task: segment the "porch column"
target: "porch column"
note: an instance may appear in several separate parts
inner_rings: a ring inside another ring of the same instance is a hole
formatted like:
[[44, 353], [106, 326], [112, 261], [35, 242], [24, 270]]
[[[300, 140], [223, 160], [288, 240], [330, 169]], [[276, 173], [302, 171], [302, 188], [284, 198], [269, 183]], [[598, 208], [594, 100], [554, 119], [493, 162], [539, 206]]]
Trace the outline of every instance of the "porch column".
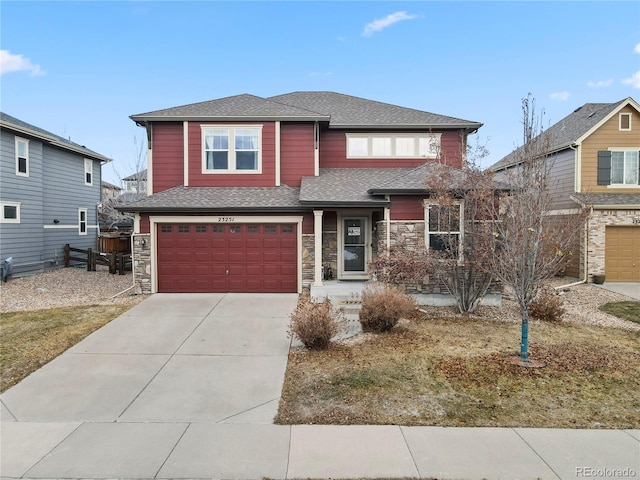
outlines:
[[322, 264], [322, 222], [323, 210], [314, 210], [314, 281], [313, 286], [320, 287], [323, 285]]

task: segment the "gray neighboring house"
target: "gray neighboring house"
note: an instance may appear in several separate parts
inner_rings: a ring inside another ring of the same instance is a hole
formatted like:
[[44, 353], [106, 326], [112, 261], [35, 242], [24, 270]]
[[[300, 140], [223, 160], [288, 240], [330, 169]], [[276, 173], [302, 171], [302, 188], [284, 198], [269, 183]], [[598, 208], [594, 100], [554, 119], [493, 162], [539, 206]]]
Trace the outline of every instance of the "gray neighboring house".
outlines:
[[74, 248], [96, 248], [99, 231], [97, 213], [98, 205], [101, 200], [101, 165], [111, 159], [75, 143], [4, 113], [0, 112], [1, 141], [0, 146], [0, 261], [12, 257], [14, 276], [37, 273], [64, 265], [64, 245], [68, 243]]

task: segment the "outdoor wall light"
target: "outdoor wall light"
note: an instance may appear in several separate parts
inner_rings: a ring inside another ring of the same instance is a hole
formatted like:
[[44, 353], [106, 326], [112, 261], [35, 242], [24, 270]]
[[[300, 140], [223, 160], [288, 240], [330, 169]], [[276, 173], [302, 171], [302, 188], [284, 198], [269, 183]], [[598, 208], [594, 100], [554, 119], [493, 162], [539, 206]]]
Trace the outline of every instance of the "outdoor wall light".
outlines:
[[60, 222], [60, 220], [58, 219], [53, 219], [53, 223], [55, 224], [59, 224]]
[[146, 241], [143, 237], [140, 241], [140, 245], [143, 246], [145, 246], [146, 245]]

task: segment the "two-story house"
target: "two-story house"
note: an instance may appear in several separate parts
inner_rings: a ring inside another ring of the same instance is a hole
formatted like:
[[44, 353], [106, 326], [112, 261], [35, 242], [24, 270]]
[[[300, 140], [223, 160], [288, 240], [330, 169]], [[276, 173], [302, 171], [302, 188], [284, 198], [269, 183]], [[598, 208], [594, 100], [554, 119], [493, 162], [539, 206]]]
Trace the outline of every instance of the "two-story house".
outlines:
[[442, 164], [456, 172], [462, 172], [467, 135], [481, 127], [479, 123], [331, 92], [297, 92], [266, 98], [245, 94], [140, 114], [130, 117], [146, 130], [148, 139], [147, 176], [148, 197], [123, 208], [135, 213], [134, 276], [145, 292], [301, 292], [304, 285], [320, 286], [330, 274], [341, 281], [369, 279], [368, 265], [374, 255], [399, 242], [439, 249], [437, 216], [425, 223], [429, 210], [427, 181], [432, 168]]
[[98, 228], [97, 211], [101, 198], [101, 165], [110, 159], [73, 142], [4, 113], [0, 113], [0, 255], [2, 261], [9, 257], [13, 259], [13, 274], [18, 275], [38, 272], [64, 264], [64, 244], [83, 249], [97, 247]]
[[[585, 205], [592, 210], [586, 223], [583, 237], [575, 250], [574, 260], [569, 265], [567, 273], [588, 281], [594, 274], [604, 274], [607, 281], [640, 281], [640, 107], [634, 99], [629, 98], [615, 103], [588, 103], [580, 107], [542, 133], [548, 141], [548, 161], [552, 162], [550, 175], [552, 180], [551, 189], [554, 205], [550, 215], [574, 215], [577, 205]], [[513, 152], [490, 167], [493, 172], [504, 172], [515, 167], [515, 156]]]

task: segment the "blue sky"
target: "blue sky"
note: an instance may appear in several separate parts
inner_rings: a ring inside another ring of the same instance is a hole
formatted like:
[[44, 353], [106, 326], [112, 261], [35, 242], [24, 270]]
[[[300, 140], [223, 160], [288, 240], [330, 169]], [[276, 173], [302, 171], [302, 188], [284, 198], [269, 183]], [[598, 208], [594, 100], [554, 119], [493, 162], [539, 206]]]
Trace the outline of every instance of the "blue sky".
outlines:
[[549, 126], [587, 102], [614, 102], [630, 96], [640, 101], [640, 2], [540, 2], [304, 1], [219, 1], [44, 2], [3, 0], [1, 5], [0, 108], [8, 114], [75, 141], [115, 160], [103, 168], [104, 178], [113, 183], [134, 171], [135, 157], [134, 136], [141, 140], [144, 132], [127, 117], [133, 114], [244, 93], [265, 97], [300, 90], [328, 90], [480, 122], [479, 137], [491, 153], [485, 164], [492, 164], [521, 143], [521, 100], [530, 93], [535, 97], [538, 110], [545, 110], [544, 124]]

